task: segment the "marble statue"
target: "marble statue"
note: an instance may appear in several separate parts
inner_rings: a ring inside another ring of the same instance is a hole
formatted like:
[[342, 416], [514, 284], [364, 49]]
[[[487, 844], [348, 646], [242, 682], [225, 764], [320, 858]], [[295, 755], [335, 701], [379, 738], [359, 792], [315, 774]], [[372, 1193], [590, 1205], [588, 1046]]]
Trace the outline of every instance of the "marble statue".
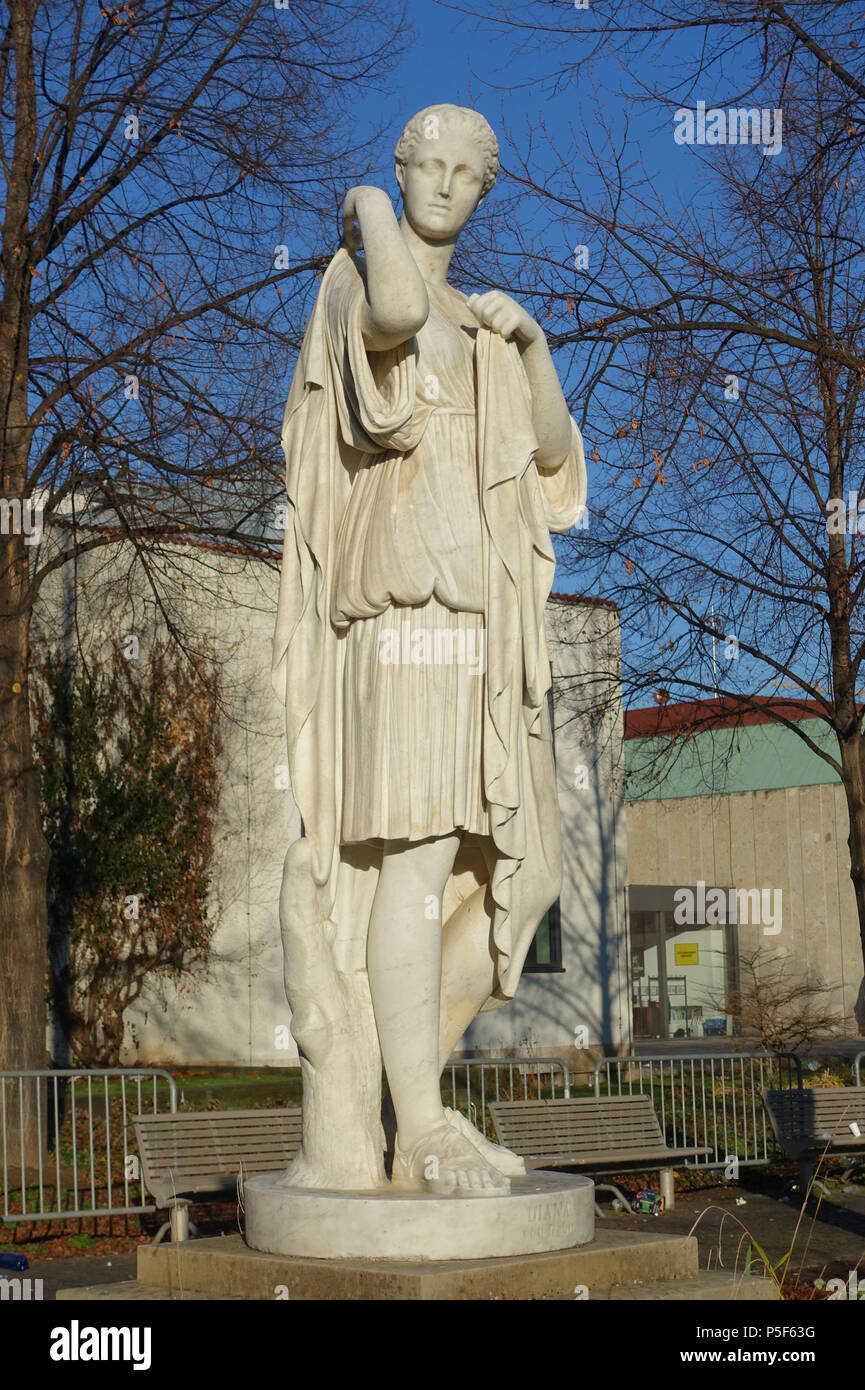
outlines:
[[[516, 301], [499, 289], [466, 298], [446, 278], [458, 236], [496, 179], [500, 156], [495, 135], [479, 112], [437, 104], [410, 119], [394, 152], [403, 209], [398, 221], [387, 193], [370, 185], [351, 188], [343, 202], [343, 241], [323, 275], [287, 401], [283, 426], [288, 508], [274, 653], [274, 685], [285, 704], [291, 781], [304, 832], [287, 853], [280, 903], [286, 990], [303, 1072], [303, 1142], [282, 1183], [290, 1188], [367, 1192], [388, 1187], [479, 1198], [501, 1195], [524, 1170], [522, 1159], [487, 1141], [466, 1119], [442, 1106], [440, 1078], [444, 1063], [478, 1012], [511, 1000], [537, 926], [561, 889], [560, 824], [547, 704], [550, 676], [543, 621], [555, 565], [550, 532], [570, 529], [585, 505], [586, 477], [581, 436], [567, 408], [542, 329]], [[382, 1062], [396, 1126], [388, 1178], [381, 1100]]]

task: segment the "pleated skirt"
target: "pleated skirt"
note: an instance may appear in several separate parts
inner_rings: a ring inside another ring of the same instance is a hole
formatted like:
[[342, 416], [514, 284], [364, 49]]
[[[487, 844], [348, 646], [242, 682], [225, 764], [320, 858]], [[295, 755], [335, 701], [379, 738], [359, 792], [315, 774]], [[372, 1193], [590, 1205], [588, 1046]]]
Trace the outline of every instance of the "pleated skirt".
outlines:
[[483, 720], [486, 674], [486, 633], [482, 613], [452, 611], [433, 597], [422, 607], [393, 605], [375, 617], [352, 621], [347, 634], [344, 679], [342, 842], [349, 843], [372, 840], [418, 840], [462, 830], [486, 836], [490, 833], [489, 815], [482, 787]]

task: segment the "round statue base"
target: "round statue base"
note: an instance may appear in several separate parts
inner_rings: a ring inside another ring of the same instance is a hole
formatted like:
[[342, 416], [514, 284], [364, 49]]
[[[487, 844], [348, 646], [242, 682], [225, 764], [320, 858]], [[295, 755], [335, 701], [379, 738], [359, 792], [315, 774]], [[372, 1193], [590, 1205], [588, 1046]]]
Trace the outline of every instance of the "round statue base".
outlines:
[[282, 1173], [253, 1177], [243, 1182], [247, 1243], [253, 1249], [273, 1254], [324, 1259], [372, 1259], [434, 1261], [507, 1257], [565, 1249], [591, 1241], [594, 1234], [594, 1185], [589, 1178], [536, 1171], [512, 1181], [507, 1195], [485, 1198], [385, 1189], [365, 1193], [281, 1187]]

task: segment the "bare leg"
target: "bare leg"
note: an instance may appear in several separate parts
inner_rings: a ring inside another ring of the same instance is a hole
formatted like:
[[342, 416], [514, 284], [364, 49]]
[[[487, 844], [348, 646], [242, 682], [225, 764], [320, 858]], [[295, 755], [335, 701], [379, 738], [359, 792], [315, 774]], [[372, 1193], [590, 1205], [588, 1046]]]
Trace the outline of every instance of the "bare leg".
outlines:
[[417, 842], [393, 842], [386, 844], [370, 919], [367, 955], [370, 988], [383, 1059], [397, 1117], [401, 1147], [409, 1148], [443, 1118], [438, 1068], [442, 963], [441, 898], [460, 843], [460, 835]]
[[426, 1182], [432, 1190], [485, 1197], [507, 1189], [508, 1181], [447, 1118], [441, 1101], [439, 1060], [442, 966], [441, 898], [460, 843], [460, 834], [419, 842], [397, 842], [386, 844], [371, 914], [367, 950], [369, 984], [383, 1058], [399, 1129], [394, 1160], [394, 1181]]

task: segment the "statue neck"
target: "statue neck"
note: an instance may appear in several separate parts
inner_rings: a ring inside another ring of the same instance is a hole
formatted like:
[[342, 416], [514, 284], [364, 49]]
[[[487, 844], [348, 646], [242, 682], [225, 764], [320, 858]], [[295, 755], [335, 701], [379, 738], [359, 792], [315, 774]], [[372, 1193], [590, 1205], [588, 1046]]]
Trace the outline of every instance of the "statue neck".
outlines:
[[401, 233], [426, 283], [443, 285], [447, 284], [447, 273], [456, 243], [456, 236], [446, 241], [429, 241], [417, 233], [408, 222], [403, 211], [400, 223]]

